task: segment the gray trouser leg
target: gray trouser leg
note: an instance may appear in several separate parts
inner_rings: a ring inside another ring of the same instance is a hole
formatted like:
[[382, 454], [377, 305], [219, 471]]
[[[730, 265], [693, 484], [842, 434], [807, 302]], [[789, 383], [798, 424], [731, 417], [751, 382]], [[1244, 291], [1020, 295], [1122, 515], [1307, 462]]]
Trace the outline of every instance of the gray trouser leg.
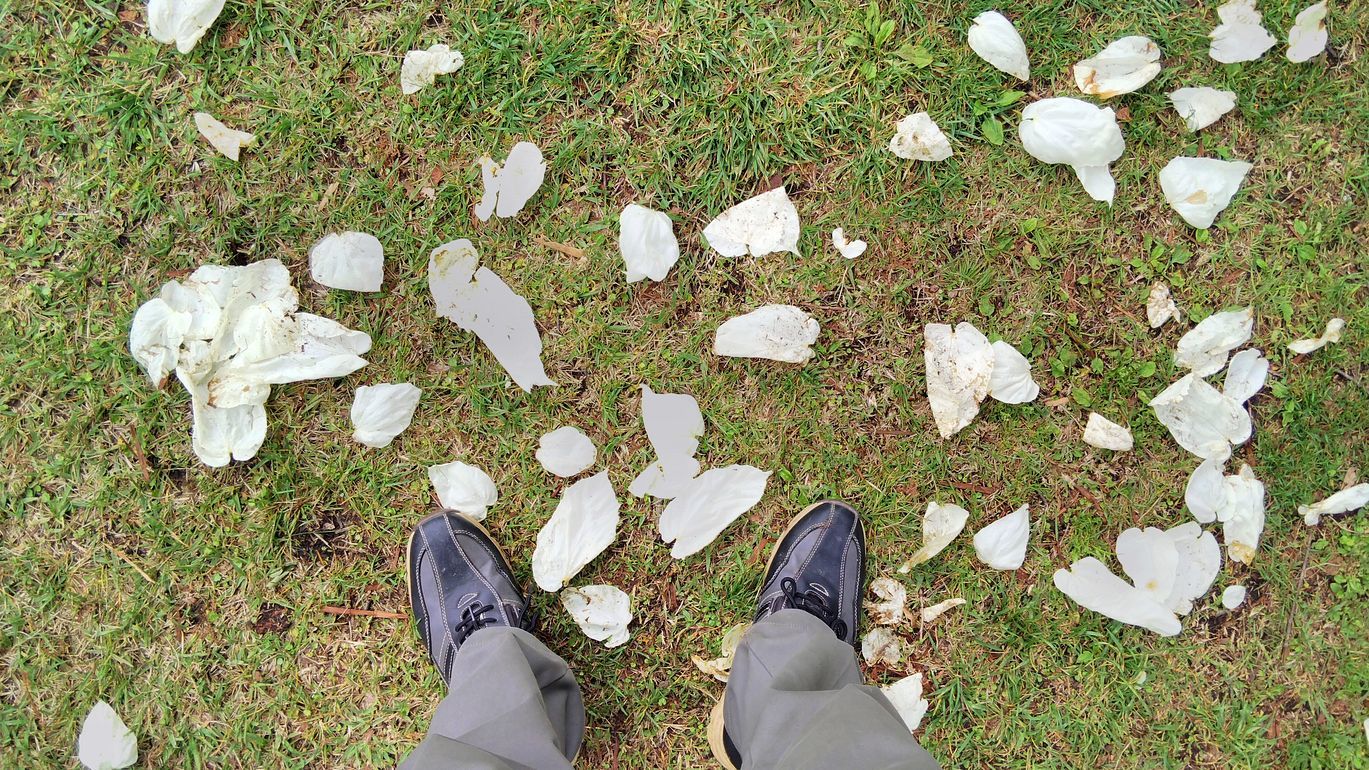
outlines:
[[788, 608], [764, 619], [749, 630], [737, 650], [725, 694], [724, 723], [730, 738], [742, 755], [742, 770], [857, 768], [864, 770], [937, 770], [939, 764], [916, 742], [890, 702], [877, 687], [864, 686], [853, 648], [837, 638], [829, 627], [807, 612]]
[[428, 735], [400, 766], [402, 770], [566, 770], [579, 750], [585, 727], [585, 716], [579, 686], [566, 663], [530, 634], [520, 629], [496, 627], [479, 630], [462, 645], [453, 664], [449, 694], [437, 708]]

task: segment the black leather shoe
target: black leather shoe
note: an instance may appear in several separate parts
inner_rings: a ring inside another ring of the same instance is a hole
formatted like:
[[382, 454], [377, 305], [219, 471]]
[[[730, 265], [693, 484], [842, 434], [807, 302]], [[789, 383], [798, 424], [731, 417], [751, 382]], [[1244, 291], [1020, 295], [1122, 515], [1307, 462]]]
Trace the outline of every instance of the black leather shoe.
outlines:
[[849, 644], [855, 645], [865, 573], [865, 539], [859, 514], [850, 506], [840, 501], [826, 500], [810, 506], [797, 516], [776, 545], [765, 574], [755, 618], [757, 622], [783, 609], [794, 608], [809, 612], [831, 627], [836, 636]]
[[412, 609], [421, 638], [444, 680], [450, 684], [451, 671], [457, 650], [475, 631], [492, 626], [518, 627], [531, 632], [535, 625], [527, 597], [520, 589], [505, 554], [481, 525], [454, 511], [443, 511], [424, 518], [415, 528], [409, 540], [407, 576]]

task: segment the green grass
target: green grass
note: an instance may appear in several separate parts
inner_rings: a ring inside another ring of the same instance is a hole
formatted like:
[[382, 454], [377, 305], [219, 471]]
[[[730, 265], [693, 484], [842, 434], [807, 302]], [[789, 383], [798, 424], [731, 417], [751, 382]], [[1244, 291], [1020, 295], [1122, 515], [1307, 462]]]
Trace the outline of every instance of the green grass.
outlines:
[[[792, 512], [821, 495], [848, 497], [868, 516], [872, 574], [890, 573], [918, 546], [920, 514], [930, 498], [967, 506], [973, 529], [1029, 501], [1034, 537], [1022, 571], [997, 574], [978, 565], [966, 537], [905, 580], [915, 601], [970, 600], [928, 628], [907, 627], [911, 671], [925, 671], [932, 706], [918, 738], [949, 767], [1366, 767], [1369, 514], [1303, 527], [1294, 509], [1338, 489], [1349, 469], [1369, 475], [1366, 328], [1366, 6], [1334, 4], [1331, 53], [1304, 66], [1286, 63], [1280, 46], [1253, 64], [1220, 66], [1205, 57], [1214, 12], [1180, 0], [1004, 2], [1034, 57], [1030, 93], [978, 60], [963, 42], [970, 17], [991, 4], [938, 1], [884, 10], [896, 29], [879, 47], [862, 29], [864, 10], [836, 2], [417, 3], [232, 0], [203, 42], [185, 57], [146, 36], [140, 4], [0, 0], [0, 509], [0, 766], [69, 768], [80, 720], [95, 698], [107, 698], [139, 735], [144, 767], [389, 767], [419, 740], [443, 688], [406, 621], [332, 618], [324, 604], [403, 611], [402, 547], [410, 526], [436, 504], [423, 467], [460, 458], [492, 471], [502, 495], [488, 522], [530, 579], [527, 557], [562, 488], [532, 458], [539, 435], [564, 423], [587, 430], [624, 501], [621, 538], [576, 581], [616, 583], [635, 597], [634, 640], [612, 651], [586, 641], [545, 593], [546, 641], [575, 665], [589, 699], [584, 767], [708, 767], [703, 721], [720, 688], [689, 664], [750, 613], [763, 554]], [[1172, 442], [1144, 402], [1178, 376], [1169, 354], [1188, 322], [1150, 332], [1141, 308], [1156, 277], [1192, 315], [1252, 303], [1258, 344], [1274, 361], [1270, 387], [1252, 403], [1257, 435], [1237, 453], [1269, 486], [1269, 523], [1254, 566], [1228, 565], [1179, 638], [1163, 639], [1080, 610], [1050, 585], [1052, 571], [1088, 554], [1105, 558], [1122, 528], [1185, 522], [1182, 487], [1196, 461]], [[153, 392], [126, 351], [130, 314], [168, 279], [205, 264], [275, 258], [290, 266], [304, 307], [374, 335], [370, 366], [345, 380], [280, 386], [269, 404], [270, 431], [257, 459], [217, 471], [198, 465], [190, 450], [188, 398], [176, 388]], [[675, 563], [654, 533], [661, 503], [626, 498], [627, 482], [650, 458], [635, 395], [641, 385], [697, 396], [709, 425], [699, 453], [707, 467], [741, 461], [776, 470], [765, 499], [700, 555]], [[1017, 114], [1032, 98], [1076, 94], [1068, 67], [1121, 34], [1149, 34], [1164, 50], [1166, 69], [1143, 91], [1113, 100], [1129, 114], [1114, 206], [1090, 202], [1067, 170], [1034, 162], [1016, 143]], [[425, 280], [428, 250], [460, 236], [534, 306], [555, 388], [521, 394], [478, 341], [434, 315]], [[1043, 397], [1023, 407], [992, 404], [954, 440], [938, 441], [924, 393], [921, 326], [963, 319], [1030, 352]], [[723, 261], [700, 244], [703, 225], [774, 180], [786, 182], [805, 223], [801, 255]], [[712, 356], [711, 333], [726, 318], [771, 301], [805, 306], [824, 324], [817, 357], [804, 368]], [[1156, 173], [1178, 153], [1240, 158], [1256, 163], [1242, 191], [1209, 233], [1193, 233], [1162, 201]], [[481, 193], [476, 157], [503, 154], [521, 138], [539, 143], [551, 164], [545, 186], [519, 218], [480, 225], [469, 212]], [[376, 233], [388, 252], [385, 290], [375, 296], [323, 291], [308, 280], [306, 248], [325, 233], [348, 228]], [[684, 255], [664, 283], [626, 285], [616, 246], [616, 213], [633, 201], [672, 212]], [[410, 380], [425, 390], [413, 427], [385, 451], [352, 443], [347, 413], [356, 384]], [[939, 165], [902, 162], [883, 149], [899, 117], [925, 107], [951, 136], [957, 155]], [[1236, 90], [1240, 110], [1196, 136], [1186, 133], [1163, 94], [1201, 83]], [[410, 98], [398, 93], [402, 53], [439, 41], [465, 52], [465, 68]], [[217, 156], [193, 129], [196, 109], [260, 136], [238, 164]], [[1096, 453], [1079, 440], [1089, 406], [1134, 429], [1136, 452]], [[1350, 321], [1344, 341], [1298, 361], [1285, 343], [1316, 334], [1333, 314]], [[873, 245], [858, 261], [840, 260], [826, 238], [835, 225]], [[1265, 2], [1266, 25], [1280, 36], [1304, 3]], [[1222, 613], [1217, 590], [1236, 581], [1253, 589], [1246, 607]], [[587, 249], [579, 260], [536, 245], [538, 235]], [[981, 125], [992, 116], [1008, 128], [1002, 145], [987, 142]]]

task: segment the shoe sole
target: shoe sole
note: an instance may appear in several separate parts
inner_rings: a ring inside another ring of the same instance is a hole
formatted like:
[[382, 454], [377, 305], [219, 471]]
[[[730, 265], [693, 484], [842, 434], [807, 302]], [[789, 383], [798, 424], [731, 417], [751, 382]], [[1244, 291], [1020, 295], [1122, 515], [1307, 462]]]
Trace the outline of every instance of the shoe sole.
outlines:
[[[726, 689], [711, 711], [707, 732], [707, 739], [712, 753], [721, 766], [727, 770], [738, 770], [738, 766], [733, 764], [727, 754], [724, 742], [724, 709]], [[767, 562], [763, 575], [768, 574], [779, 553], [778, 546], [799, 523], [808, 514], [824, 504], [835, 503], [850, 507], [847, 503], [838, 500], [824, 499], [810, 505], [794, 516], [782, 534], [776, 541], [776, 546]], [[864, 530], [863, 519], [857, 515], [857, 526], [863, 540]]]

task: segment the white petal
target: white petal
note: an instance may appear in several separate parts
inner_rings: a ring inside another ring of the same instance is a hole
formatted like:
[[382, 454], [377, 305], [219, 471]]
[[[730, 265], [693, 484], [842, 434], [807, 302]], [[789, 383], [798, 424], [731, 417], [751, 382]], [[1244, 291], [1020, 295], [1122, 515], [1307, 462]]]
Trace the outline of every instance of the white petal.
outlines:
[[197, 111], [194, 115], [194, 120], [198, 131], [219, 152], [233, 161], [238, 161], [241, 147], [251, 145], [255, 140], [255, 135], [248, 133], [231, 129], [207, 113]]
[[200, 398], [192, 396], [192, 449], [200, 460], [209, 467], [224, 467], [231, 460], [244, 461], [253, 458], [264, 441], [266, 427], [266, 415], [264, 407], [259, 404], [244, 404], [228, 408], [219, 408], [209, 405]]
[[1213, 60], [1223, 63], [1233, 63], [1257, 60], [1278, 41], [1261, 26], [1262, 17], [1255, 7], [1255, 0], [1230, 0], [1217, 9], [1221, 24], [1209, 33], [1210, 40], [1209, 55]]
[[883, 601], [877, 602], [864, 602], [872, 622], [878, 625], [897, 625], [906, 618], [906, 588], [896, 579], [883, 575], [871, 582], [870, 590]]
[[1179, 341], [1174, 358], [1175, 365], [1191, 370], [1199, 377], [1206, 377], [1220, 371], [1225, 367], [1229, 353], [1247, 342], [1253, 332], [1253, 308], [1247, 307], [1242, 309], [1215, 313], [1205, 319], [1187, 333]]
[[1195, 373], [1190, 373], [1173, 384], [1149, 403], [1159, 420], [1182, 447], [1201, 458], [1225, 457], [1229, 455], [1231, 445], [1240, 445], [1250, 438], [1252, 427], [1249, 415], [1241, 405], [1218, 391]]
[[1247, 595], [1247, 589], [1242, 585], [1233, 585], [1228, 587], [1222, 592], [1221, 602], [1224, 608], [1228, 610], [1234, 610], [1243, 604]]
[[1266, 380], [1270, 364], [1259, 349], [1250, 348], [1239, 352], [1231, 358], [1223, 385], [1223, 394], [1237, 402], [1243, 404], [1263, 388]]
[[1325, 49], [1328, 39], [1328, 34], [1325, 23], [1327, 12], [1327, 5], [1324, 0], [1306, 8], [1298, 14], [1293, 25], [1289, 31], [1286, 57], [1290, 62], [1299, 63], [1307, 61], [1317, 56]]
[[585, 634], [592, 640], [604, 642], [606, 648], [614, 648], [626, 643], [630, 638], [628, 627], [632, 619], [631, 599], [625, 592], [611, 585], [591, 585], [578, 588], [567, 588], [559, 594], [562, 605]]
[[1226, 492], [1223, 469], [1224, 460], [1210, 458], [1203, 461], [1190, 476], [1185, 491], [1185, 503], [1197, 522], [1210, 523], [1216, 520], [1217, 511], [1222, 510], [1226, 504]]
[[1175, 109], [1184, 120], [1189, 131], [1196, 132], [1210, 125], [1236, 107], [1236, 96], [1235, 92], [1208, 87], [1186, 87], [1177, 89], [1168, 95]]
[[1164, 531], [1157, 528], [1149, 527], [1143, 530], [1135, 528], [1125, 530], [1117, 537], [1116, 550], [1119, 563], [1136, 588], [1145, 592], [1153, 600], [1165, 605], [1174, 589], [1177, 576], [1179, 555], [1173, 538]]
[[802, 309], [789, 305], [766, 305], [746, 314], [729, 319], [717, 329], [714, 345], [715, 354], [724, 356], [760, 358], [790, 363], [804, 363], [813, 356], [812, 346], [820, 333], [820, 324]]
[[916, 112], [908, 115], [897, 123], [895, 135], [891, 139], [887, 149], [900, 158], [922, 161], [942, 161], [952, 156], [952, 148], [946, 136], [926, 112]]
[[133, 316], [129, 336], [130, 351], [135, 359], [143, 368], [154, 387], [161, 387], [170, 373], [176, 369], [181, 345], [192, 323], [192, 317], [189, 313], [179, 312], [161, 298], [154, 298], [143, 304]]
[[406, 53], [402, 64], [400, 78], [402, 92], [407, 95], [412, 94], [434, 83], [437, 75], [453, 73], [464, 65], [464, 56], [458, 51], [453, 50], [444, 44], [435, 44], [424, 50], [412, 50]]
[[1095, 412], [1091, 412], [1089, 416], [1083, 435], [1084, 442], [1095, 447], [1115, 451], [1130, 451], [1133, 447], [1133, 436], [1129, 429], [1125, 427], [1108, 420]]
[[1149, 294], [1146, 309], [1148, 323], [1153, 330], [1160, 327], [1170, 320], [1179, 318], [1181, 314], [1179, 309], [1173, 300], [1168, 286], [1162, 282], [1157, 282], [1152, 285]]
[[863, 240], [848, 241], [845, 235], [843, 228], [838, 227], [832, 231], [832, 241], [835, 249], [846, 259], [854, 259], [860, 256], [866, 251], [868, 244]]
[[1030, 518], [1029, 505], [1023, 505], [1015, 511], [986, 526], [974, 535], [973, 542], [976, 553], [980, 560], [995, 570], [1015, 570], [1021, 567], [1024, 561], [1028, 543]]
[[712, 660], [706, 660], [697, 655], [690, 656], [696, 666], [703, 672], [724, 683], [728, 681], [736, 650], [745, 634], [750, 627], [750, 623], [740, 623], [729, 628], [722, 638], [719, 658]]
[[539, 147], [525, 140], [514, 145], [502, 167], [487, 156], [480, 158], [484, 194], [481, 202], [474, 207], [474, 213], [480, 221], [487, 221], [492, 214], [502, 218], [512, 217], [520, 212], [529, 200], [539, 189], [545, 178], [546, 164]]
[[954, 328], [944, 324], [928, 324], [924, 329], [925, 342], [924, 353], [929, 401], [941, 438], [948, 438], [971, 423], [979, 410], [979, 404], [990, 391], [995, 360], [995, 353], [987, 338], [968, 322], [961, 322]]
[[183, 54], [190, 52], [216, 20], [225, 5], [224, 0], [149, 0], [147, 7], [148, 30], [153, 39], [162, 44], [175, 44], [179, 52]]
[[380, 241], [372, 235], [360, 232], [349, 231], [327, 235], [310, 249], [310, 270], [313, 280], [325, 286], [337, 289], [366, 292], [379, 291], [382, 285], [384, 254]]
[[702, 234], [710, 246], [724, 257], [738, 257], [748, 254], [757, 257], [780, 251], [798, 254], [797, 246], [800, 233], [800, 223], [798, 213], [787, 195], [786, 189], [782, 186], [751, 198], [728, 209], [707, 225]]
[[897, 666], [901, 663], [903, 656], [903, 647], [901, 638], [894, 633], [889, 627], [880, 626], [872, 629], [863, 636], [861, 642], [862, 655], [866, 663], [872, 665], [880, 664], [890, 666]]
[[890, 685], [881, 688], [882, 692], [894, 707], [910, 732], [917, 730], [929, 707], [929, 702], [922, 697], [923, 691], [922, 673], [919, 672], [899, 680]]
[[480, 338], [518, 386], [527, 393], [537, 386], [555, 385], [547, 376], [541, 361], [542, 345], [531, 308], [525, 299], [513, 291], [497, 274], [485, 267], [477, 267], [479, 258], [470, 240], [461, 239], [441, 245], [431, 253], [429, 264], [429, 284], [439, 316], [447, 318], [464, 330], [473, 332]]
[[387, 446], [410, 425], [421, 396], [421, 389], [409, 383], [358, 386], [350, 412], [350, 417], [354, 427], [353, 439], [367, 446], [381, 448]]
[[1340, 491], [1323, 500], [1311, 505], [1300, 505], [1297, 512], [1304, 517], [1305, 524], [1309, 526], [1319, 525], [1322, 516], [1334, 515], [1349, 512], [1369, 504], [1369, 483], [1361, 483]]
[[710, 469], [692, 480], [663, 510], [658, 523], [658, 530], [664, 543], [673, 543], [671, 554], [674, 559], [683, 559], [707, 546], [730, 524], [739, 516], [754, 506], [763, 496], [770, 473], [747, 465], [731, 465], [726, 467]]
[[996, 68], [1024, 81], [1029, 79], [1030, 71], [1028, 55], [1022, 39], [1010, 21], [996, 10], [978, 14], [968, 32], [968, 44], [976, 54]]
[[1093, 57], [1078, 62], [1074, 67], [1075, 82], [1082, 92], [1105, 99], [1138, 90], [1160, 73], [1160, 50], [1154, 42], [1143, 36], [1127, 36], [1113, 42]]
[[574, 483], [566, 490], [554, 513], [538, 534], [532, 564], [534, 579], [538, 586], [549, 592], [558, 591], [586, 565], [616, 540], [620, 507], [606, 471]]
[[657, 282], [662, 281], [679, 259], [679, 245], [673, 230], [673, 222], [667, 214], [635, 204], [628, 204], [620, 214], [619, 248], [626, 266], [626, 277], [628, 284], [647, 278]]
[[286, 317], [259, 305], [248, 308], [241, 314], [234, 331], [239, 340], [239, 352], [218, 368], [207, 384], [209, 403], [224, 409], [249, 403], [264, 403], [266, 386], [314, 379], [343, 377], [363, 367], [367, 363], [360, 355], [370, 350], [371, 339], [366, 333], [349, 329], [330, 319], [301, 312]]
[[1069, 570], [1061, 569], [1054, 572], [1053, 581], [1058, 590], [1082, 606], [1117, 621], [1145, 628], [1163, 636], [1175, 636], [1183, 629], [1174, 613], [1152, 598], [1150, 594], [1135, 587], [1113, 574], [1097, 559], [1087, 557], [1072, 564]]
[[428, 476], [437, 493], [441, 505], [446, 509], [454, 510], [476, 521], [484, 520], [488, 507], [497, 503], [498, 495], [493, 481], [482, 469], [457, 461], [428, 467]]
[[1159, 177], [1162, 189], [1169, 204], [1190, 225], [1198, 229], [1208, 229], [1215, 219], [1230, 203], [1252, 165], [1246, 162], [1181, 156], [1173, 159], [1161, 171]]
[[1173, 541], [1178, 558], [1176, 575], [1172, 590], [1163, 604], [1180, 615], [1186, 615], [1192, 610], [1193, 602], [1205, 595], [1211, 586], [1221, 567], [1221, 552], [1215, 536], [1210, 532], [1206, 532], [1195, 522], [1189, 522], [1166, 531], [1167, 536]]
[[591, 439], [579, 429], [571, 426], [564, 426], [542, 436], [535, 457], [546, 471], [562, 478], [572, 477], [590, 468], [595, 462], [597, 451]]
[[1299, 340], [1287, 345], [1290, 351], [1299, 355], [1306, 355], [1323, 347], [1327, 344], [1339, 342], [1341, 335], [1346, 323], [1342, 318], [1332, 318], [1327, 324], [1322, 335], [1317, 338]]
[[1003, 403], [1018, 404], [1033, 401], [1039, 395], [1039, 387], [1031, 377], [1029, 361], [1013, 346], [1001, 340], [992, 344], [994, 362], [991, 374], [989, 396]]
[[958, 506], [951, 504], [944, 505], [934, 501], [929, 502], [922, 521], [922, 534], [923, 544], [898, 571], [903, 574], [909, 573], [912, 567], [927, 561], [939, 553], [963, 531], [969, 516], [969, 512]]
[[1223, 539], [1227, 548], [1228, 558], [1249, 565], [1253, 560], [1265, 523], [1265, 487], [1254, 475], [1248, 465], [1243, 465], [1238, 475], [1226, 477], [1226, 506], [1217, 516], [1223, 523]]
[[647, 494], [662, 499], [672, 499], [678, 495], [699, 472], [699, 462], [693, 458], [704, 429], [704, 421], [696, 400], [688, 394], [657, 394], [643, 384], [641, 406], [643, 424], [657, 457], [631, 484], [629, 492], [637, 498]]
[[84, 720], [77, 744], [77, 756], [82, 765], [91, 770], [118, 770], [134, 765], [138, 760], [137, 739], [113, 709], [101, 699], [92, 708]]
[[931, 623], [947, 611], [955, 607], [962, 605], [966, 603], [966, 599], [957, 597], [945, 600], [934, 605], [924, 608], [920, 612], [920, 619], [924, 624]]
[[1096, 200], [1111, 203], [1115, 187], [1108, 166], [1122, 155], [1126, 146], [1112, 109], [1099, 107], [1077, 99], [1060, 97], [1040, 100], [1024, 108], [1019, 126], [1019, 138], [1028, 153], [1044, 163], [1071, 165], [1087, 192]]

